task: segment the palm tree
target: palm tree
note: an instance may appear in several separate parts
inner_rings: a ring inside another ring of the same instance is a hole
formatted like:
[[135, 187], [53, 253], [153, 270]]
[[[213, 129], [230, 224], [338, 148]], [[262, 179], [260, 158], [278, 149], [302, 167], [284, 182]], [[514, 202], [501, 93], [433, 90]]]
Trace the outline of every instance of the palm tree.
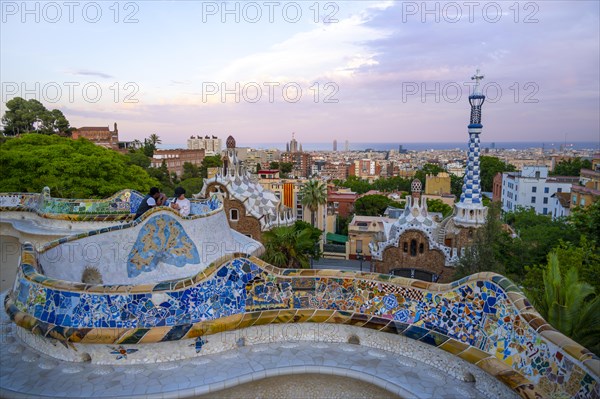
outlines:
[[136, 139], [132, 141], [132, 147], [135, 151], [136, 150], [142, 147], [142, 144], [140, 140]]
[[558, 257], [556, 253], [550, 253], [547, 267], [543, 274], [544, 292], [541, 301], [535, 301], [536, 308], [549, 323], [563, 333], [598, 355], [600, 350], [600, 299], [592, 286], [585, 282], [579, 281], [578, 273], [576, 267], [571, 267], [563, 277], [560, 272]]
[[308, 268], [310, 264], [308, 254], [313, 249], [314, 241], [311, 237], [311, 233], [310, 229], [297, 230], [294, 226], [277, 227], [264, 233], [263, 236], [266, 251], [262, 258], [267, 262], [275, 266], [283, 268]]
[[149, 136], [149, 141], [156, 149], [156, 145], [162, 143], [162, 141], [158, 135], [154, 133]]
[[308, 208], [311, 212], [311, 222], [314, 227], [315, 225], [315, 217], [318, 210], [319, 205], [324, 205], [327, 201], [326, 185], [317, 180], [310, 180], [301, 188], [300, 194], [302, 197], [301, 201], [302, 205]]

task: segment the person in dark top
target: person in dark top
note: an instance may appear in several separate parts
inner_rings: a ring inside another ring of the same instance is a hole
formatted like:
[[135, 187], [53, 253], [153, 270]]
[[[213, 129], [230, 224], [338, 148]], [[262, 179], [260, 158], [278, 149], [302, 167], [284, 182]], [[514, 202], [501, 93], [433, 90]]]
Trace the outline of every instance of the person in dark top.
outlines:
[[139, 206], [136, 213], [135, 219], [139, 218], [143, 214], [150, 209], [154, 207], [163, 205], [164, 201], [166, 200], [166, 196], [160, 192], [160, 190], [156, 187], [152, 187], [149, 192], [149, 194], [144, 197]]

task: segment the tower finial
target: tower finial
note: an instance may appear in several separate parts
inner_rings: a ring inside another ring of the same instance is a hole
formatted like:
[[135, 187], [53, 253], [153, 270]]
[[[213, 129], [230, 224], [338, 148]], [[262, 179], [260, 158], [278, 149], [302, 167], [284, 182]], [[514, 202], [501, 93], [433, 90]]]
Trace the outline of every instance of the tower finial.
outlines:
[[479, 94], [479, 87], [480, 79], [481, 81], [484, 77], [485, 76], [480, 74], [480, 69], [477, 69], [475, 75], [471, 77], [471, 79], [476, 81], [475, 88], [474, 86], [473, 94]]

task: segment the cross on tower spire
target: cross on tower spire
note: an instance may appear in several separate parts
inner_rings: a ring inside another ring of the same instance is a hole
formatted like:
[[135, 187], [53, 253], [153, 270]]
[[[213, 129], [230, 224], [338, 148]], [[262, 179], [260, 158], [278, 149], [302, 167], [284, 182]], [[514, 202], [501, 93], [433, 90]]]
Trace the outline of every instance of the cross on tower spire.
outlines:
[[476, 81], [475, 88], [474, 86], [473, 94], [478, 94], [479, 84], [481, 79], [482, 80], [484, 77], [485, 76], [480, 74], [480, 69], [477, 69], [475, 75], [471, 77], [471, 79]]

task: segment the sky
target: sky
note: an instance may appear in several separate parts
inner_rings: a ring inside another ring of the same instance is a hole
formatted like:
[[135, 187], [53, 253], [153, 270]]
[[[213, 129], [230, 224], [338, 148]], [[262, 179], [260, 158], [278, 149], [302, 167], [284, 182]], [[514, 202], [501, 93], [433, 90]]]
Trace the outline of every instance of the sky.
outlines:
[[4, 115], [6, 102], [14, 97], [35, 98], [51, 109], [59, 108], [73, 126], [112, 126], [117, 121], [121, 140], [142, 139], [156, 132], [164, 143], [184, 143], [189, 136], [212, 134], [224, 139], [230, 134], [243, 144], [288, 142], [293, 132], [300, 142], [428, 142], [466, 142], [472, 77], [478, 68], [484, 77], [481, 83], [484, 94], [482, 142], [530, 141], [549, 142], [600, 141], [600, 1], [466, 2], [360, 1], [337, 2], [223, 1], [26, 2], [0, 1], [0, 80], [2, 84], [0, 111]]

